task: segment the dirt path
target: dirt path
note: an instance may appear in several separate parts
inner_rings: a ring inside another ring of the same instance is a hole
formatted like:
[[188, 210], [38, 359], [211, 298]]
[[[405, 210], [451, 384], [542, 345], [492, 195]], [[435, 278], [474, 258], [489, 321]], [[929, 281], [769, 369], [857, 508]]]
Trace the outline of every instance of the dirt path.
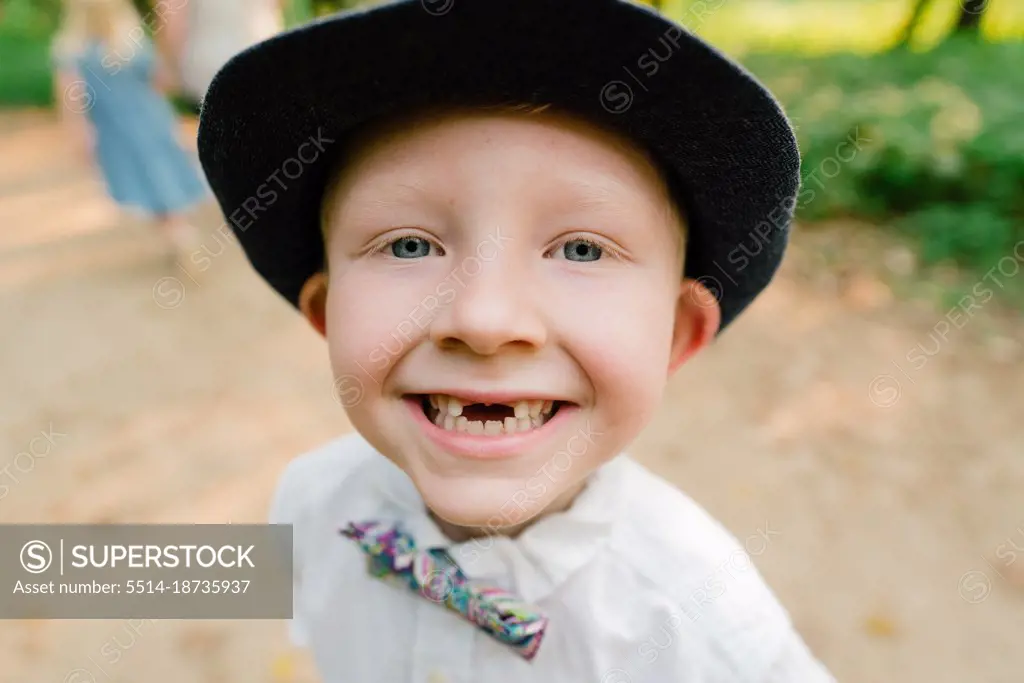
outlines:
[[[772, 532], [755, 560], [812, 646], [843, 682], [1021, 683], [1024, 667], [1024, 373], [1024, 324], [990, 304], [940, 338], [942, 312], [906, 298], [911, 285], [884, 285], [870, 274], [884, 264], [907, 273], [908, 253], [859, 229], [799, 234], [778, 283], [715, 346], [676, 377], [660, 415], [633, 450], [639, 459], [690, 492], [740, 537]], [[250, 270], [237, 248], [215, 233], [221, 223], [212, 207], [201, 216], [213, 261], [196, 281], [160, 265], [154, 235], [113, 211], [94, 176], [64, 159], [64, 145], [47, 114], [0, 116], [0, 378], [0, 465], [16, 476], [0, 499], [0, 522], [262, 522], [276, 476], [288, 459], [350, 428], [332, 395], [324, 345]], [[314, 680], [302, 655], [291, 657], [279, 622], [0, 622], [0, 682], [301, 683]], [[51, 452], [14, 460], [40, 432], [54, 436]]]

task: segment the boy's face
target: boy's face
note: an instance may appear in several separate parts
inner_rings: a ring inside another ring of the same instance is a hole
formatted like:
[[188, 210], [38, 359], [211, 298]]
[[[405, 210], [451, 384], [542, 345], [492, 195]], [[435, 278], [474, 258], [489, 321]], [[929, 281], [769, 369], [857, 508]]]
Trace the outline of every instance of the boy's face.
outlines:
[[589, 126], [553, 115], [478, 114], [433, 118], [377, 138], [355, 155], [328, 195], [325, 213], [329, 275], [312, 278], [302, 296], [302, 308], [313, 324], [326, 333], [339, 395], [354, 426], [369, 442], [408, 474], [433, 512], [453, 525], [493, 528], [520, 524], [542, 512], [565, 508], [590, 473], [623, 450], [653, 416], [671, 372], [715, 335], [719, 320], [716, 300], [697, 283], [682, 280], [684, 229], [656, 172], [638, 152]]

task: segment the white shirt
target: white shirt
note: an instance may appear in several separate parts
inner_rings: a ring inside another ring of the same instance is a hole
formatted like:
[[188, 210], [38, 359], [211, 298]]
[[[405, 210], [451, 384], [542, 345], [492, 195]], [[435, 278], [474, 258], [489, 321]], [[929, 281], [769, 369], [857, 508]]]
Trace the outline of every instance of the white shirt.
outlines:
[[275, 35], [284, 29], [284, 19], [278, 0], [188, 0], [188, 25], [184, 53], [181, 57], [180, 66], [183, 90], [198, 100], [202, 98], [216, 74], [234, 55], [259, 42]]
[[[834, 681], [797, 636], [786, 613], [752, 565], [746, 549], [694, 501], [626, 456], [620, 456], [599, 469], [570, 510], [541, 519], [514, 540], [500, 537], [451, 544], [427, 515], [422, 499], [408, 477], [355, 433], [332, 442], [288, 464], [272, 502], [271, 523], [294, 524], [294, 616], [289, 629], [296, 644], [309, 647], [325, 683], [505, 683], [510, 680], [543, 683], [813, 683]], [[538, 653], [531, 662], [443, 606], [367, 573], [366, 556], [355, 542], [338, 534], [350, 521], [400, 521], [415, 538], [418, 548], [444, 545], [470, 579], [488, 580], [540, 606], [551, 619]], [[771, 534], [748, 539], [749, 553], [760, 554]]]

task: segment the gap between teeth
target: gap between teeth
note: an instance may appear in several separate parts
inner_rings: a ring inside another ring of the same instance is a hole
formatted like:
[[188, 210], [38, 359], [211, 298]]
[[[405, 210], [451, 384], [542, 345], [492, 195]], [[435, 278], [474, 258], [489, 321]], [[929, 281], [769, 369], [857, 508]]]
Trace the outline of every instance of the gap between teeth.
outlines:
[[553, 409], [553, 401], [518, 401], [513, 407], [515, 417], [509, 416], [503, 420], [471, 421], [462, 415], [465, 404], [454, 397], [430, 394], [429, 398], [430, 404], [439, 411], [434, 420], [435, 425], [449, 431], [463, 432], [475, 435], [484, 435], [493, 436], [525, 432], [542, 426], [550, 416]]

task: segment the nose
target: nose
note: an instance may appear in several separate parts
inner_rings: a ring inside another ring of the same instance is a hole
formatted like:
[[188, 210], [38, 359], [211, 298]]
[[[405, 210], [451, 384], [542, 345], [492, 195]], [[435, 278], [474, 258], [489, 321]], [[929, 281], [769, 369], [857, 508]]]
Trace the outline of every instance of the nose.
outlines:
[[537, 306], [539, 298], [531, 289], [530, 279], [517, 272], [510, 258], [488, 260], [468, 259], [447, 278], [455, 292], [451, 301], [440, 309], [431, 324], [430, 335], [433, 342], [441, 348], [452, 349], [464, 348], [482, 356], [493, 355], [509, 347], [540, 348], [546, 343], [547, 328]]

